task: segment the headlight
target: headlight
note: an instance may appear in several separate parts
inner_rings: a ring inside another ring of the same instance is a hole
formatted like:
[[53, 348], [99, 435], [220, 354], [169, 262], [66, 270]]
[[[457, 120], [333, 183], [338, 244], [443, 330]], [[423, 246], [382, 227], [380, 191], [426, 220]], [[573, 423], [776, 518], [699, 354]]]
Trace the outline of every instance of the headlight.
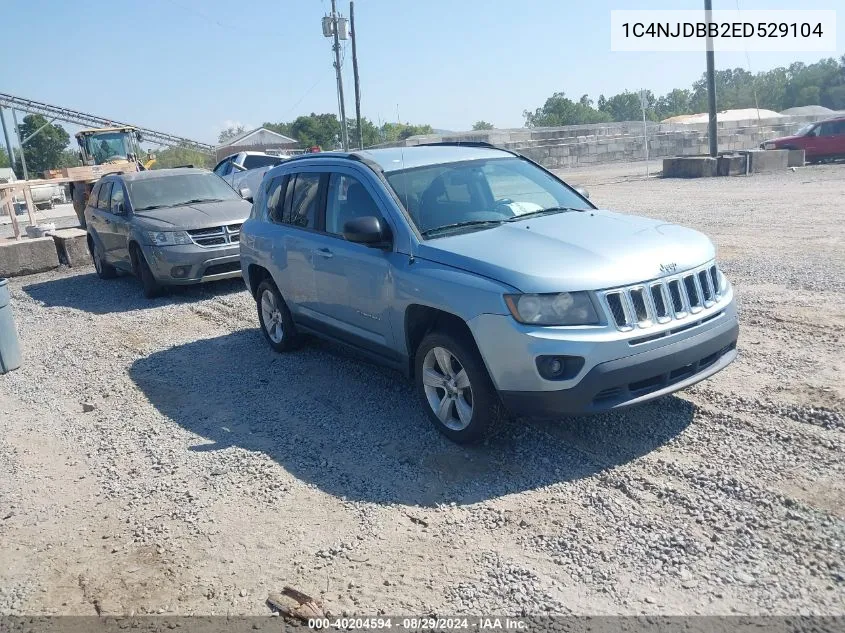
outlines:
[[173, 232], [167, 231], [160, 231], [158, 232], [148, 232], [149, 238], [154, 245], [159, 246], [180, 245], [191, 244], [192, 241], [188, 233], [184, 231], [177, 231]]
[[771, 150], [776, 149], [776, 144], [773, 142], [767, 142], [763, 144], [763, 148], [767, 150]]
[[505, 295], [505, 301], [513, 317], [521, 323], [537, 325], [589, 325], [598, 324], [598, 315], [587, 293], [583, 292], [572, 292], [570, 293], [537, 294]]

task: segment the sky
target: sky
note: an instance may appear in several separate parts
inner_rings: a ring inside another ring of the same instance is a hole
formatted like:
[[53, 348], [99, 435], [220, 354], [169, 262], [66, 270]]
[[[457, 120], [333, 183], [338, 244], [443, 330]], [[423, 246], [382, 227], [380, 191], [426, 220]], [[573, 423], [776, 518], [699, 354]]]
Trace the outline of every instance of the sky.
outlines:
[[[266, 121], [289, 121], [302, 114], [338, 111], [331, 41], [322, 36], [320, 20], [330, 7], [330, 0], [149, 0], [0, 0], [0, 21], [13, 27], [4, 30], [4, 62], [0, 67], [0, 92], [47, 102], [206, 142], [216, 142], [219, 131], [233, 122], [255, 127]], [[556, 91], [575, 99], [647, 88], [659, 95], [677, 87], [690, 87], [705, 70], [704, 53], [610, 52], [610, 10], [615, 9], [701, 9], [702, 0], [590, 0], [355, 0], [363, 115], [378, 123], [398, 120], [452, 130], [467, 130], [480, 118], [502, 128], [523, 126], [523, 111], [537, 108]], [[839, 6], [837, 53], [723, 53], [716, 56], [716, 69], [740, 67], [756, 72], [798, 61], [812, 63], [823, 57], [845, 55], [845, 7]], [[742, 9], [837, 9], [839, 0], [714, 0], [715, 8]], [[343, 66], [347, 115], [355, 116], [350, 45], [347, 41]], [[348, 16], [349, 0], [338, 0], [339, 11]]]

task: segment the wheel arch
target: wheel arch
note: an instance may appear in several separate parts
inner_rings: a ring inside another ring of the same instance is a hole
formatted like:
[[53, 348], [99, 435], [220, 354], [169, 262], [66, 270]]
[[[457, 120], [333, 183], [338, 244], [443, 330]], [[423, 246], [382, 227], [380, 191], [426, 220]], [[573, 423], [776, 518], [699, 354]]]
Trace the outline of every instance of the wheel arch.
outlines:
[[274, 280], [270, 272], [264, 267], [258, 264], [252, 263], [248, 265], [247, 270], [246, 280], [250, 294], [254, 297], [261, 282], [266, 279]]
[[467, 323], [463, 318], [453, 313], [437, 308], [422, 304], [411, 304], [406, 307], [404, 318], [404, 331], [408, 362], [407, 368], [403, 368], [409, 378], [413, 378], [414, 372], [416, 351], [424, 337], [429, 333], [435, 331], [444, 331], [462, 338], [467, 341], [479, 356], [486, 366], [486, 362], [478, 347], [472, 332]]

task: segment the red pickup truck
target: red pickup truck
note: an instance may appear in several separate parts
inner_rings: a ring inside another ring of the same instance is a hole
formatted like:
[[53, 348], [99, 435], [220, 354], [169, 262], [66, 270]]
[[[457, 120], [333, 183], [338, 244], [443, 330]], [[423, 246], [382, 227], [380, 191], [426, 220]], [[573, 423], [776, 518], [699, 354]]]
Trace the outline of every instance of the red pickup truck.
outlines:
[[806, 125], [793, 135], [769, 140], [761, 144], [761, 149], [805, 149], [805, 160], [810, 163], [828, 159], [845, 158], [845, 115], [827, 120]]

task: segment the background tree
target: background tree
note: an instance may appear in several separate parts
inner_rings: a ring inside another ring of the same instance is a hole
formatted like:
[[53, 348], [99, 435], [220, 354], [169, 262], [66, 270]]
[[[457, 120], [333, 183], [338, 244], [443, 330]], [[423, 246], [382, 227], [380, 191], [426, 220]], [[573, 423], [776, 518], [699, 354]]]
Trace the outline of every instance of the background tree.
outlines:
[[0, 168], [10, 167], [9, 157], [4, 148], [0, 148]]
[[[19, 126], [22, 139], [25, 139], [42, 127], [46, 125], [39, 133], [26, 142], [23, 149], [28, 171], [31, 178], [41, 177], [41, 172], [50, 169], [54, 169], [62, 166], [63, 153], [69, 142], [69, 135], [63, 127], [49, 123], [42, 115], [30, 114], [25, 117]], [[18, 174], [22, 174], [22, 167], [20, 158], [16, 157], [16, 170]]]
[[495, 128], [493, 124], [483, 120], [480, 120], [472, 125], [472, 130], [491, 130]]
[[[838, 59], [826, 58], [812, 64], [796, 62], [786, 67], [780, 67], [754, 74], [742, 68], [718, 70], [715, 75], [718, 110], [754, 108], [768, 109], [780, 112], [789, 108], [808, 105], [819, 105], [835, 110], [845, 109], [845, 54]], [[609, 121], [641, 120], [638, 92], [625, 91], [609, 97], [602, 95], [598, 98], [596, 110], [586, 94], [576, 103], [560, 92], [547, 99], [543, 107], [524, 112], [526, 127], [571, 125]], [[706, 78], [704, 72], [700, 79], [693, 83], [691, 89], [677, 88], [657, 98], [648, 91], [647, 117], [659, 120], [679, 115], [706, 112], [708, 108]]]
[[542, 107], [537, 109], [533, 112], [528, 111], [524, 112], [527, 127], [545, 127], [607, 122], [613, 120], [608, 113], [594, 109], [585, 94], [578, 102], [574, 102], [565, 96], [564, 92], [557, 92], [548, 98]]
[[[364, 148], [379, 144], [381, 141], [381, 136], [379, 128], [371, 121], [365, 117], [362, 117], [361, 123]], [[356, 122], [352, 120], [349, 125], [349, 139], [351, 147], [357, 147], [358, 138]]]
[[158, 169], [171, 168], [184, 165], [193, 165], [196, 167], [213, 168], [214, 164], [214, 157], [204, 153], [184, 147], [173, 147], [157, 150], [152, 152], [156, 158], [156, 162], [153, 164], [152, 169]]
[[234, 138], [242, 134], [246, 131], [243, 125], [238, 125], [236, 126], [230, 126], [219, 133], [218, 138], [218, 143], [221, 144], [225, 143]]

